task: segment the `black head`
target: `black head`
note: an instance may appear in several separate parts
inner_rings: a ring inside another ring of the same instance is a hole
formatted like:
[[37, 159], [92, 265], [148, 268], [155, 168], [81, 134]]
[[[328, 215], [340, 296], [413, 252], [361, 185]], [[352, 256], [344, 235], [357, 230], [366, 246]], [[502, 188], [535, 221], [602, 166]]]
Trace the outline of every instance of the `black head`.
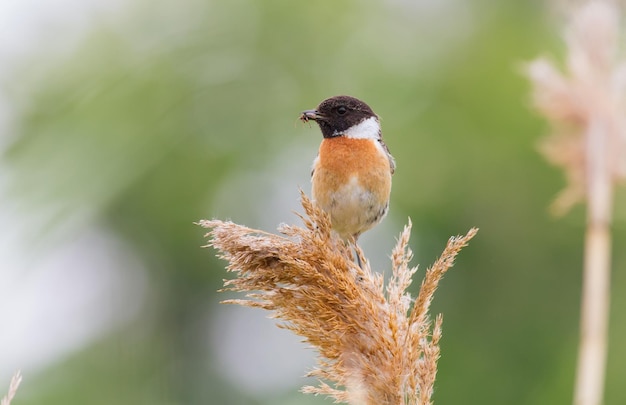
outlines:
[[348, 129], [366, 119], [377, 116], [367, 104], [353, 97], [347, 96], [335, 96], [322, 101], [319, 105], [316, 110], [307, 110], [302, 112], [300, 119], [305, 122], [312, 120], [317, 122], [325, 138], [329, 138], [342, 135]]

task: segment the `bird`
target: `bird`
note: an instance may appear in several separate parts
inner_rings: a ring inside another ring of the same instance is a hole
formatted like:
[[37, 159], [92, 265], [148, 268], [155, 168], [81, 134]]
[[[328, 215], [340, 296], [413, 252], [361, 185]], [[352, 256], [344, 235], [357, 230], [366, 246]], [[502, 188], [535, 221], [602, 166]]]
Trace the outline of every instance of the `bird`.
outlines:
[[[341, 95], [323, 100], [316, 109], [303, 111], [299, 117], [302, 122], [316, 121], [323, 137], [317, 156], [314, 160], [311, 175], [312, 188], [311, 193], [315, 204], [329, 215], [332, 228], [344, 241], [350, 241], [355, 244], [362, 233], [374, 227], [385, 217], [388, 212], [392, 180], [396, 165], [395, 161], [383, 139], [379, 117], [365, 102], [351, 96]], [[361, 264], [357, 254], [357, 261]]]

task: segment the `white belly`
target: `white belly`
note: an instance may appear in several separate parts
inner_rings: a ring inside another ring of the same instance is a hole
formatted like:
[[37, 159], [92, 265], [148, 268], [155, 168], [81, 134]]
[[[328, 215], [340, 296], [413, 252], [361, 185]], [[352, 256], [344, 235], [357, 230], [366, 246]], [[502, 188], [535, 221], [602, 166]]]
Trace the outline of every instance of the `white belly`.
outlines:
[[384, 218], [388, 209], [388, 202], [381, 203], [380, 199], [372, 192], [362, 187], [356, 177], [352, 177], [348, 183], [334, 192], [330, 193], [326, 199], [320, 204], [322, 209], [329, 213], [334, 230], [344, 239], [353, 236], [357, 236], [373, 227]]

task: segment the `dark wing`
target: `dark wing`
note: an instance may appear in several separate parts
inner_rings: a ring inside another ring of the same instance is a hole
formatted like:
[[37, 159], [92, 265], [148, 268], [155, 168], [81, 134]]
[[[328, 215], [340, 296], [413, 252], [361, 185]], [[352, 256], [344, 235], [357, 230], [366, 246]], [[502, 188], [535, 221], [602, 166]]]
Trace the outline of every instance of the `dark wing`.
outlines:
[[378, 141], [379, 141], [385, 152], [387, 156], [389, 161], [390, 169], [391, 174], [394, 174], [396, 166], [395, 160], [391, 154], [388, 147], [387, 146], [382, 139], [381, 137]]
[[315, 170], [315, 166], [316, 168], [319, 157], [319, 152], [318, 154], [314, 160], [311, 170], [311, 178], [313, 177]]

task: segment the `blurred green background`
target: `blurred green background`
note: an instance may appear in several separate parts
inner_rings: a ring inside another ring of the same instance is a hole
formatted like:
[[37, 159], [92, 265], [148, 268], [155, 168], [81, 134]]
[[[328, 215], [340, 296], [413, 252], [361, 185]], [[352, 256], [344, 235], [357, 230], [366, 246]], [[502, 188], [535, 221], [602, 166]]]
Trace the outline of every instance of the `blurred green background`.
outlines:
[[[227, 274], [212, 250], [203, 249], [203, 230], [193, 224], [197, 219], [217, 217], [272, 231], [280, 222], [297, 223], [298, 187], [308, 192], [310, 167], [321, 138], [318, 129], [296, 122], [299, 112], [332, 95], [349, 94], [367, 101], [382, 118], [385, 139], [397, 161], [389, 218], [362, 238], [365, 250], [379, 271], [389, 271], [389, 252], [408, 217], [412, 218], [415, 259], [422, 271], [439, 255], [448, 237], [478, 226], [480, 231], [442, 283], [433, 310], [444, 314], [444, 337], [434, 400], [439, 404], [559, 404], [571, 402], [577, 342], [585, 207], [579, 207], [562, 219], [551, 218], [546, 208], [564, 183], [562, 174], [539, 157], [535, 146], [549, 128], [529, 107], [529, 85], [521, 73], [523, 63], [543, 53], [562, 58], [561, 26], [564, 2], [472, 0], [413, 0], [306, 2], [279, 0], [182, 0], [91, 2], [76, 11], [77, 1], [30, 1], [3, 17], [14, 18], [14, 52], [0, 50], [0, 242], [0, 377], [6, 387], [13, 370], [21, 368], [25, 378], [14, 404], [332, 404], [332, 400], [298, 394], [298, 387], [312, 383], [302, 377], [313, 365], [312, 352], [258, 310], [217, 305], [230, 295], [216, 293]], [[606, 394], [606, 404], [626, 404], [626, 248], [624, 192], [617, 196], [614, 236], [611, 332]], [[21, 46], [20, 36], [29, 37], [31, 47]]]

